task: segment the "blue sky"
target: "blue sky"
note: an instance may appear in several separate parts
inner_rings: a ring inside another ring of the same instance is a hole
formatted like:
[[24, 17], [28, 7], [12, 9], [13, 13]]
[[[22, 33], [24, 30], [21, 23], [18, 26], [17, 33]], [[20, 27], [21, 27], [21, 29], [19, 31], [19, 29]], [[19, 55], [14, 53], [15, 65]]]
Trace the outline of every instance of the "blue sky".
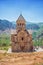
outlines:
[[31, 22], [38, 23], [39, 22], [43, 22], [43, 0], [0, 0], [0, 19], [6, 19], [10, 21], [16, 21], [20, 14], [22, 13], [22, 14], [26, 20], [26, 21]]

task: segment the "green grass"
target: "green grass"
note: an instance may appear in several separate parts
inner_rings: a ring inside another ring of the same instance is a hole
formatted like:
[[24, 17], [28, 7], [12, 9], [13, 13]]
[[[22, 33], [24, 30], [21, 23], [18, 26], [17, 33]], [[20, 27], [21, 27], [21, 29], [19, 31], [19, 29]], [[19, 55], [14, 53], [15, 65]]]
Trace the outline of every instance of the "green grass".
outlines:
[[4, 33], [0, 35], [0, 50], [6, 50], [7, 51], [10, 45], [10, 35], [9, 35], [5, 33]]
[[43, 39], [41, 38], [42, 39], [37, 40], [39, 39], [33, 40], [33, 45], [36, 46], [43, 46]]
[[9, 46], [10, 44], [10, 35], [5, 34], [1, 34], [3, 35], [0, 35], [0, 46]]
[[0, 50], [6, 50], [6, 52], [9, 48], [9, 46], [2, 46], [1, 48], [0, 46]]

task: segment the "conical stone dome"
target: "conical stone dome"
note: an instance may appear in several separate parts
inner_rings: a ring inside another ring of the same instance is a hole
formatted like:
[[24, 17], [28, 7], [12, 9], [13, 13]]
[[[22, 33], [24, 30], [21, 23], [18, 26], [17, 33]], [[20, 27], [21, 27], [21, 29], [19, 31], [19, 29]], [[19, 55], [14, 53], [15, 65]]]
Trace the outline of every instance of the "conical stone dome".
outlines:
[[18, 33], [19, 30], [23, 30], [21, 29], [25, 30], [26, 26], [25, 28], [25, 20], [23, 16], [22, 15], [21, 13], [16, 22], [16, 28]]
[[25, 21], [24, 17], [23, 17], [21, 13], [17, 20], [17, 21], [21, 21], [19, 20]]

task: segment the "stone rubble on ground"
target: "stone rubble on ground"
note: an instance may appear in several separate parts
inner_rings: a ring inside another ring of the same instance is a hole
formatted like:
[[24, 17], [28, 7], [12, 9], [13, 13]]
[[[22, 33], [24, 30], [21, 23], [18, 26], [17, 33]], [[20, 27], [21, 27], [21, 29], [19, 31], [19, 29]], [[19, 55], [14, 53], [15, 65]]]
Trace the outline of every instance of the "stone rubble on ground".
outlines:
[[43, 48], [39, 47], [34, 49], [37, 51], [35, 52], [43, 51]]
[[10, 47], [7, 52], [7, 53], [11, 53], [12, 51]]

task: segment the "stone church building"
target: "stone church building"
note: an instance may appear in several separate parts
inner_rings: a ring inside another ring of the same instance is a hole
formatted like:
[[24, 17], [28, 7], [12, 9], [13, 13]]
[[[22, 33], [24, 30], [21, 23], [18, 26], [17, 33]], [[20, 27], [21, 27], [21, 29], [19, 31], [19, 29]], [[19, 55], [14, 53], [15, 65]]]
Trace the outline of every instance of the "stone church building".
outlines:
[[33, 51], [33, 47], [32, 38], [32, 34], [29, 33], [26, 29], [26, 22], [23, 16], [21, 15], [20, 15], [17, 20], [16, 23], [16, 32], [13, 32], [13, 34], [11, 34], [11, 42], [12, 48], [12, 52], [26, 52]]

